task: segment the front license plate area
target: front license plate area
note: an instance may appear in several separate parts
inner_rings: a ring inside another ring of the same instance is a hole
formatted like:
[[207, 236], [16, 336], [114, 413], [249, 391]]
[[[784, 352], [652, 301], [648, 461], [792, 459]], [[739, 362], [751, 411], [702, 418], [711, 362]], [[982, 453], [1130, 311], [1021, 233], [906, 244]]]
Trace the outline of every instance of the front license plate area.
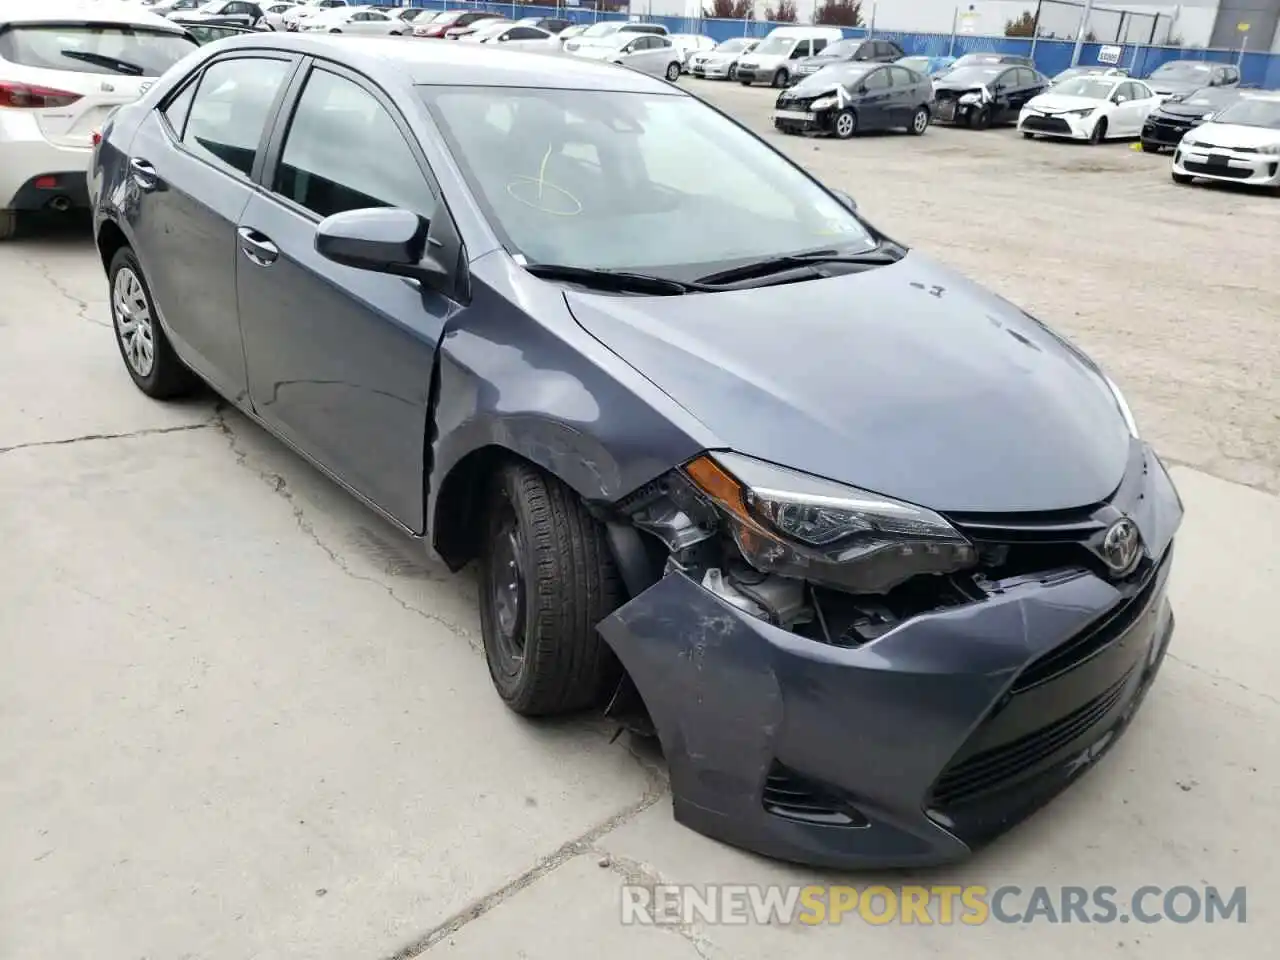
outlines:
[[774, 110], [774, 118], [779, 119], [806, 122], [813, 122], [816, 115], [808, 112], [789, 110]]

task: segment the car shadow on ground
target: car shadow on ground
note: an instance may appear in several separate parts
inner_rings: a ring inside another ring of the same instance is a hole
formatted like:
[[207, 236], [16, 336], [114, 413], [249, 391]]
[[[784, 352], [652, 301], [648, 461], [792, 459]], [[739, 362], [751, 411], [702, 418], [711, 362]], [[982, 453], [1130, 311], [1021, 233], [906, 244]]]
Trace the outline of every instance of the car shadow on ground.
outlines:
[[87, 211], [74, 210], [65, 212], [47, 211], [22, 212], [19, 216], [16, 233], [10, 242], [37, 241], [50, 244], [72, 246], [92, 244], [93, 239], [91, 214]]

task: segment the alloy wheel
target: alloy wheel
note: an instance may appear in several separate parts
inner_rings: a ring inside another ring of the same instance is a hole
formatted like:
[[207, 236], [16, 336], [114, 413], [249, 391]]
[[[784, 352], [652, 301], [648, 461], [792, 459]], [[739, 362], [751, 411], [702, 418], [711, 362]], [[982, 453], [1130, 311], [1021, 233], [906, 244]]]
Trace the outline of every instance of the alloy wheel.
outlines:
[[851, 111], [846, 110], [841, 112], [835, 119], [834, 130], [838, 138], [845, 139], [852, 137], [856, 129], [856, 121], [854, 116]]
[[491, 554], [489, 574], [490, 595], [499, 649], [511, 674], [518, 674], [523, 664], [525, 653], [525, 634], [524, 625], [526, 604], [522, 564], [523, 548], [521, 535], [513, 514], [503, 529], [498, 532]]
[[929, 119], [928, 114], [925, 110], [918, 110], [913, 119], [912, 129], [917, 134], [923, 134], [927, 128]]
[[142, 284], [132, 268], [126, 266], [117, 271], [113, 285], [112, 303], [116, 332], [129, 365], [139, 377], [145, 378], [150, 375], [154, 362], [155, 347], [152, 309]]

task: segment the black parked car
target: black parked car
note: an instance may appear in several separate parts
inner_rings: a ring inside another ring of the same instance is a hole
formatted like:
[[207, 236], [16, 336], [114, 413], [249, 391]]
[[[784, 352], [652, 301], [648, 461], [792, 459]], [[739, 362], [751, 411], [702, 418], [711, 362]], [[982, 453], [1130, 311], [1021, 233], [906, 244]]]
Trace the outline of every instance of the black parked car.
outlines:
[[844, 62], [872, 62], [891, 63], [902, 58], [905, 54], [897, 44], [889, 41], [865, 39], [844, 39], [828, 45], [818, 54], [798, 60], [794, 65], [791, 75], [792, 82], [797, 82], [825, 67]]
[[1164, 63], [1149, 74], [1145, 81], [1158, 96], [1183, 96], [1205, 87], [1239, 87], [1241, 74], [1235, 65], [1193, 60], [1176, 60]]
[[1048, 79], [1030, 67], [1005, 65], [996, 63], [954, 69], [934, 79], [935, 119], [942, 122], [964, 124], [974, 129], [983, 129], [993, 125], [1017, 121], [1022, 107], [1032, 98], [1046, 91], [1051, 86]]
[[938, 76], [944, 76], [956, 70], [974, 66], [1007, 65], [1027, 66], [1034, 69], [1035, 65], [1033, 59], [1026, 56], [995, 53], [969, 53], [958, 58]]
[[862, 62], [841, 62], [783, 91], [776, 100], [773, 121], [776, 128], [788, 133], [825, 132], [845, 140], [862, 131], [902, 128], [916, 135], [924, 134], [930, 120], [933, 101], [933, 88], [930, 79], [905, 67]]
[[553, 34], [559, 34], [575, 23], [571, 20], [562, 18], [540, 17], [525, 17], [516, 21], [519, 25], [534, 26]]
[[1142, 149], [1147, 152], [1157, 152], [1177, 146], [1187, 131], [1201, 124], [1211, 115], [1219, 112], [1238, 100], [1243, 92], [1238, 86], [1204, 87], [1191, 93], [1170, 98], [1150, 113], [1142, 129], [1141, 138]]
[[[455, 571], [476, 560], [482, 645], [496, 694], [515, 712], [532, 718], [603, 706], [660, 738], [676, 817], [696, 830], [774, 856], [838, 868], [954, 862], [1030, 815], [1092, 767], [1126, 731], [1157, 676], [1175, 626], [1166, 590], [1182, 508], [1173, 484], [1114, 383], [1078, 349], [1029, 314], [861, 220], [854, 204], [744, 127], [667, 81], [583, 59], [573, 65], [485, 44], [421, 44], [284, 32], [229, 39], [192, 55], [107, 119], [88, 162], [94, 233], [123, 370], [146, 396], [173, 398], [205, 381], [405, 533], [433, 547]], [[428, 737], [406, 763], [435, 763]]]

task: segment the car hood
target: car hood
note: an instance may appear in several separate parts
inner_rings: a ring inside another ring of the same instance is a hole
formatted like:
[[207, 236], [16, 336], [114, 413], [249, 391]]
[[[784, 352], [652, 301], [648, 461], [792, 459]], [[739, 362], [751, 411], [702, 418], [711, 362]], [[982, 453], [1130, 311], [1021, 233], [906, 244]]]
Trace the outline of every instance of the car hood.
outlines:
[[1269, 128], [1220, 123], [1210, 121], [1201, 125], [1194, 130], [1194, 139], [1200, 143], [1229, 149], [1242, 147], [1247, 148], [1255, 148], [1280, 143], [1280, 130]]
[[1106, 101], [1087, 97], [1048, 93], [1031, 98], [1027, 105], [1032, 108], [1044, 111], [1059, 112], [1089, 108], [1093, 109], [1104, 105]]
[[1197, 119], [1222, 109], [1222, 105], [1204, 104], [1193, 104], [1189, 102], [1173, 101], [1166, 101], [1154, 112], [1160, 114], [1183, 119]]
[[779, 103], [801, 100], [809, 100], [844, 88], [838, 81], [821, 78], [808, 78], [780, 93], [777, 99]]
[[1159, 96], [1169, 96], [1189, 93], [1201, 89], [1205, 86], [1205, 82], [1195, 82], [1149, 79], [1146, 82], [1153, 92]]
[[725, 446], [738, 452], [943, 511], [1005, 512], [1067, 509], [1101, 502], [1116, 490], [1125, 471], [1131, 438], [1105, 379], [1089, 360], [1019, 309], [914, 251], [896, 264], [856, 274], [754, 289], [668, 297], [617, 297], [571, 290], [565, 300], [580, 325], [708, 427]]

